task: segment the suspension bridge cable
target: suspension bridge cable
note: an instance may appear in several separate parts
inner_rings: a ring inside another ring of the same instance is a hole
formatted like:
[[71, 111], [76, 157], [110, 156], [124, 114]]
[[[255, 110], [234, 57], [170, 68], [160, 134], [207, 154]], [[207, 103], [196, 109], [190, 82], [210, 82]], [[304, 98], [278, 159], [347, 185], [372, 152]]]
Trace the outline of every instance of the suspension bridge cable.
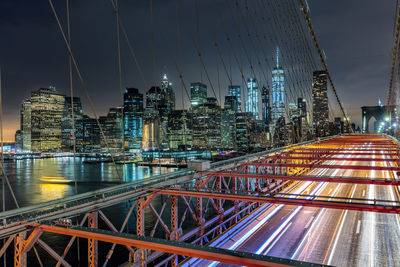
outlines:
[[321, 49], [314, 30], [307, 10], [306, 8], [303, 0], [299, 0], [301, 6], [301, 10], [302, 10], [306, 20], [313, 39], [324, 68], [326, 72], [333, 91], [340, 108], [341, 111], [344, 117], [344, 120], [348, 127], [350, 132], [354, 134], [354, 132], [350, 124], [350, 121], [345, 111], [341, 102], [335, 86], [333, 82], [332, 78], [328, 69], [326, 61]]
[[[62, 26], [56, 11], [52, 0], [48, 0], [53, 14], [56, 20], [59, 29], [68, 52], [71, 57], [72, 62], [81, 84], [81, 86], [88, 100], [89, 104], [90, 107], [92, 111], [100, 131], [102, 137], [105, 143], [106, 147], [110, 147], [104, 133], [103, 129], [101, 126], [99, 119], [95, 110], [94, 105], [88, 92], [86, 85], [84, 81], [76, 60], [73, 54], [64, 30]], [[110, 156], [112, 160], [117, 173], [118, 177], [121, 178], [118, 168], [116, 166], [115, 160], [112, 154], [110, 152]]]

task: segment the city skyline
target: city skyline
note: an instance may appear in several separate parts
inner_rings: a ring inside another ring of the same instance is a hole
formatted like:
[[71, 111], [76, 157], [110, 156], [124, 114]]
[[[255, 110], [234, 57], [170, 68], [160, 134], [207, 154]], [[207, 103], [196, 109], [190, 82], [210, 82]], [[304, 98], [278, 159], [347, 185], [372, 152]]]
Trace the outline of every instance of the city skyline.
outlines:
[[[373, 78], [387, 71], [391, 46], [389, 40], [392, 34], [389, 30], [393, 15], [391, 3], [375, 3], [371, 1], [361, 7], [363, 12], [359, 11], [360, 6], [354, 1], [337, 1], [334, 6], [330, 3], [320, 3], [316, 1], [309, 1], [313, 20], [317, 26], [316, 33], [329, 32], [334, 32], [335, 41], [331, 42], [328, 34], [320, 34], [320, 40], [328, 59], [331, 72], [345, 107], [356, 123], [360, 124], [361, 120], [360, 107], [362, 102], [373, 106], [378, 98], [387, 98], [377, 88], [387, 88], [388, 77]], [[2, 13], [0, 24], [0, 30], [9, 37], [8, 42], [0, 44], [0, 56], [3, 75], [3, 103], [5, 140], [13, 139], [14, 134], [18, 127], [19, 105], [32, 89], [53, 85], [64, 94], [68, 91], [66, 54], [54, 21], [47, 9], [41, 4], [32, 8], [44, 10], [35, 15], [29, 15], [23, 12], [25, 18], [15, 23], [20, 16], [12, 16], [12, 12], [8, 14]], [[101, 45], [104, 54], [107, 50], [106, 62], [110, 63], [106, 71], [109, 77], [105, 78], [103, 66], [99, 70], [97, 79], [87, 70], [95, 63], [83, 56], [87, 51], [88, 45], [80, 45], [79, 38], [73, 38], [77, 41], [74, 45], [83, 47], [81, 51], [82, 55], [80, 61], [85, 71], [91, 93], [96, 103], [96, 112], [104, 115], [107, 111], [103, 101], [111, 101], [110, 107], [123, 102], [118, 96], [118, 76], [116, 72], [115, 59], [111, 54], [115, 53], [115, 44], [108, 42]], [[377, 38], [371, 42], [368, 38], [371, 32], [357, 31], [359, 39], [356, 44], [340, 52], [332, 47], [338, 42], [353, 39], [350, 33], [354, 32], [352, 27], [371, 22], [367, 19], [370, 13], [380, 13], [379, 26], [368, 27], [382, 38]], [[41, 35], [50, 31], [54, 34], [47, 37], [47, 43], [52, 44], [51, 48], [41, 42], [40, 46], [36, 45], [29, 50], [24, 49], [25, 43], [20, 41], [14, 33], [20, 33], [17, 28], [28, 24], [32, 25], [29, 32]], [[124, 54], [125, 59], [123, 87], [138, 87], [143, 94], [148, 88], [142, 86], [137, 74], [135, 79], [127, 73], [135, 73], [134, 68], [128, 62], [128, 55]], [[173, 84], [180, 85], [179, 76], [174, 74], [173, 67], [162, 63], [170, 61], [157, 57], [158, 69], [157, 73], [169, 72]], [[355, 22], [351, 28], [342, 27], [343, 31], [339, 32], [328, 23], [329, 19], [337, 21], [337, 17], [344, 18], [343, 24], [350, 20]], [[370, 71], [347, 72], [343, 70], [348, 67], [339, 67], [343, 64], [351, 67], [360, 66], [363, 71], [376, 65], [384, 66], [375, 70], [373, 77], [364, 76]], [[199, 80], [199, 67], [194, 67], [190, 72], [184, 75], [187, 86], [189, 82]], [[87, 101], [83, 96], [80, 87], [77, 82], [74, 87], [76, 95], [81, 96], [84, 106], [87, 106]], [[113, 17], [112, 10], [108, 13], [110, 7], [104, 7], [104, 12], [109, 15], [110, 21], [101, 23], [109, 28]], [[20, 61], [12, 62], [9, 56], [15, 56], [17, 52], [24, 57], [23, 65]], [[74, 35], [82, 36], [85, 32], [75, 26], [72, 30]], [[352, 76], [365, 77], [363, 82], [351, 83], [356, 80]], [[362, 96], [349, 104], [346, 99], [354, 99], [353, 94]], [[164, 7], [172, 11], [173, 3], [166, 3]], [[38, 52], [33, 55], [26, 56], [25, 50]], [[152, 70], [147, 75], [146, 81], [152, 81]], [[91, 4], [79, 4], [84, 11]], [[79, 16], [72, 19], [72, 23], [79, 23]], [[177, 86], [177, 96], [182, 95], [180, 86]], [[44, 62], [42, 66], [35, 66], [32, 62]], [[141, 6], [137, 12], [145, 10], [148, 6]], [[342, 86], [346, 82], [350, 82], [351, 90], [346, 86]], [[94, 40], [98, 40], [97, 33], [93, 31]], [[20, 45], [15, 48], [11, 46], [17, 41]], [[371, 64], [371, 62], [379, 60], [380, 64]], [[111, 31], [108, 38], [114, 40], [113, 36]], [[181, 101], [177, 100], [177, 106], [181, 106]], [[15, 5], [6, 1], [2, 4]], [[236, 83], [241, 84], [241, 79], [237, 79]], [[367, 42], [370, 46], [360, 45]], [[368, 94], [359, 94], [366, 90]], [[223, 102], [224, 93], [219, 102]], [[226, 82], [220, 86], [225, 88]], [[95, 94], [96, 90], [103, 93]], [[26, 8], [31, 8], [27, 2]], [[139, 62], [145, 62], [142, 57]], [[184, 106], [188, 105], [187, 98]], [[4, 7], [0, 10], [9, 10]], [[327, 11], [336, 10], [336, 13]], [[354, 21], [354, 13], [357, 17]]]

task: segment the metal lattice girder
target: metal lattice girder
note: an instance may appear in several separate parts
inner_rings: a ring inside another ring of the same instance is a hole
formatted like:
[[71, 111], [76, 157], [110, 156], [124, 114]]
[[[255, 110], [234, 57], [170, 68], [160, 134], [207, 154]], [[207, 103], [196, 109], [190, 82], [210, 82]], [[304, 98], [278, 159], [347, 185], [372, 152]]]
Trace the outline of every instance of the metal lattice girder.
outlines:
[[328, 182], [342, 183], [359, 184], [366, 184], [385, 185], [400, 186], [400, 180], [387, 179], [377, 178], [367, 178], [353, 177], [331, 176], [312, 176], [306, 175], [290, 176], [286, 175], [258, 174], [247, 173], [225, 172], [217, 172], [215, 173], [211, 172], [206, 173], [209, 175], [227, 177], [243, 178], [250, 179], [269, 179], [280, 180], [303, 181]]
[[137, 235], [142, 236], [144, 236], [144, 200], [141, 196], [137, 201], [137, 218], [136, 222], [137, 226]]
[[206, 246], [202, 246], [181, 242], [156, 238], [139, 236], [131, 234], [119, 233], [98, 229], [93, 229], [82, 227], [77, 227], [67, 228], [50, 225], [40, 225], [39, 227], [46, 232], [75, 236], [83, 238], [93, 238], [99, 241], [114, 243], [136, 247], [144, 249], [148, 249], [186, 256], [221, 262], [231, 264], [238, 264], [247, 266], [262, 267], [269, 266], [273, 267], [294, 266], [323, 266], [318, 264], [311, 264], [313, 265], [298, 261], [267, 256], [244, 252], [234, 251]]
[[323, 208], [344, 209], [350, 210], [365, 211], [400, 214], [400, 202], [396, 201], [369, 199], [349, 198], [322, 196], [310, 195], [288, 194], [280, 193], [281, 197], [275, 197], [267, 195], [250, 195], [241, 193], [239, 194], [221, 193], [203, 190], [201, 191], [187, 189], [187, 190], [179, 189], [181, 190], [173, 189], [159, 189], [157, 193], [161, 194], [183, 196], [197, 197], [229, 200], [233, 201], [236, 200], [252, 202], [260, 202], [276, 204], [280, 204], [300, 206], [307, 206]]
[[15, 237], [16, 237], [15, 235], [11, 235], [4, 244], [0, 250], [0, 258], [1, 258], [11, 243], [13, 240], [14, 242]]
[[23, 267], [27, 266], [27, 255], [24, 251], [23, 253], [25, 239], [26, 235], [26, 231], [20, 233], [18, 233], [15, 238], [14, 240], [15, 244], [14, 255], [14, 266], [17, 267]]
[[43, 232], [43, 231], [38, 228], [34, 228], [32, 232], [29, 236], [27, 240], [24, 243], [24, 247], [22, 253], [26, 253], [30, 251], [30, 250], [39, 238]]
[[71, 265], [69, 264], [56, 252], [48, 245], [40, 239], [38, 239], [37, 242], [42, 248], [46, 251], [56, 260], [61, 261], [62, 265], [65, 267], [71, 267]]
[[[88, 265], [91, 267], [97, 267], [98, 265], [98, 242], [96, 239], [90, 238], [88, 240]], [[97, 229], [98, 225], [98, 212], [94, 211], [96, 212], [93, 212], [89, 213], [88, 218], [88, 224], [89, 228], [96, 229]]]
[[276, 167], [283, 168], [287, 167], [294, 168], [300, 167], [298, 168], [325, 169], [344, 169], [351, 170], [349, 169], [356, 170], [366, 170], [387, 171], [400, 171], [400, 167], [386, 166], [372, 166], [350, 165], [338, 165], [316, 164], [305, 164], [283, 163], [266, 163], [253, 162], [249, 163], [242, 163], [248, 166], [267, 167]]

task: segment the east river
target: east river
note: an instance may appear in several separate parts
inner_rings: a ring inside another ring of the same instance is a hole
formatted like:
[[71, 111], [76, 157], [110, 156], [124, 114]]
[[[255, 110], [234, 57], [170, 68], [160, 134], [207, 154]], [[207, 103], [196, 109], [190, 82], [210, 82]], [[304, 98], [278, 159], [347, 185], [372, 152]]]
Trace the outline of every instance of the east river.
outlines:
[[[4, 165], [7, 176], [10, 182], [20, 206], [21, 207], [75, 195], [75, 188], [73, 184], [56, 184], [43, 181], [51, 177], [61, 177], [72, 180], [76, 179], [78, 182], [77, 193], [82, 193], [114, 185], [112, 183], [129, 182], [145, 179], [151, 176], [177, 170], [173, 168], [145, 167], [137, 167], [133, 164], [119, 165], [115, 165], [112, 163], [105, 163], [85, 164], [81, 158], [64, 157], [63, 158], [28, 159], [13, 161], [6, 161]], [[103, 210], [118, 229], [121, 225], [128, 208], [127, 202], [119, 205]], [[61, 254], [69, 238], [45, 234], [42, 239], [54, 249]], [[128, 250], [118, 245], [117, 248], [108, 266], [115, 266], [127, 261]], [[87, 244], [86, 240], [80, 240], [80, 266], [87, 266]], [[55, 262], [45, 251], [38, 246], [36, 246], [42, 261], [45, 266], [54, 266]], [[75, 245], [71, 250], [66, 259], [73, 267], [78, 265], [78, 251]], [[101, 264], [106, 254], [111, 246], [111, 244], [99, 243], [99, 257]], [[12, 198], [7, 187], [6, 192], [6, 210], [15, 208]], [[29, 266], [39, 266], [33, 251], [28, 254], [28, 260]], [[125, 232], [134, 227], [135, 221], [133, 214], [127, 229]], [[7, 259], [12, 261], [12, 249], [9, 249]], [[99, 220], [99, 226], [107, 230], [107, 227]], [[154, 220], [150, 216], [146, 216], [146, 220]], [[6, 264], [11, 266], [11, 261]], [[3, 260], [1, 260], [0, 265], [3, 264]]]

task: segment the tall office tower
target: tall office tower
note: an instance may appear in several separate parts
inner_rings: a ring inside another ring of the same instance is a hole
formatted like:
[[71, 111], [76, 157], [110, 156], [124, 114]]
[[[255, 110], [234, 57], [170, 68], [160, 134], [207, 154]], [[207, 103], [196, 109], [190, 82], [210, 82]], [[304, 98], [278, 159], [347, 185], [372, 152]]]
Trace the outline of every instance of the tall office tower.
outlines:
[[271, 118], [273, 127], [275, 127], [278, 121], [281, 117], [285, 122], [285, 91], [284, 87], [285, 83], [284, 78], [284, 71], [279, 64], [279, 48], [277, 48], [276, 65], [272, 71], [272, 95]]
[[[17, 130], [15, 134], [15, 152], [20, 152], [22, 151], [23, 143], [23, 135], [22, 130]], [[0, 150], [1, 152], [1, 147]]]
[[135, 88], [126, 88], [124, 96], [124, 110], [123, 108], [124, 116], [124, 131], [125, 147], [129, 150], [137, 150], [141, 148], [142, 137], [143, 117], [143, 94], [139, 93], [139, 90]]
[[221, 144], [222, 148], [232, 149], [236, 148], [236, 116], [238, 104], [237, 97], [235, 96], [226, 96], [225, 98], [224, 109], [222, 110], [221, 121]]
[[161, 84], [161, 99], [160, 104], [158, 108], [158, 112], [159, 112], [162, 129], [161, 136], [161, 146], [164, 150], [169, 148], [169, 143], [167, 133], [168, 122], [170, 113], [174, 110], [175, 110], [175, 95], [172, 86], [173, 85], [169, 82], [166, 74], [164, 74]]
[[267, 130], [268, 132], [269, 130], [269, 126], [271, 122], [271, 114], [270, 95], [270, 91], [268, 88], [264, 87], [262, 89], [262, 118], [264, 126]]
[[61, 123], [61, 127], [62, 149], [65, 151], [72, 151], [73, 149], [73, 125], [75, 130], [75, 136], [76, 134], [76, 127], [75, 127], [77, 120], [82, 119], [83, 113], [81, 101], [79, 97], [73, 97], [73, 103], [74, 109], [73, 107], [74, 117], [74, 125], [72, 123], [72, 114], [71, 101], [71, 97], [65, 97], [63, 116]]
[[236, 96], [237, 98], [238, 107], [237, 108], [237, 112], [242, 112], [241, 109], [241, 105], [242, 101], [241, 96], [241, 87], [238, 85], [231, 85], [229, 86], [228, 87], [228, 96]]
[[31, 101], [29, 100], [25, 100], [22, 104], [21, 112], [20, 125], [21, 132], [22, 138], [22, 148], [21, 146], [22, 151], [27, 151], [27, 152], [31, 151]]
[[189, 122], [190, 118], [187, 110], [173, 110], [170, 114], [168, 121], [168, 132], [169, 148], [172, 150], [176, 150], [185, 151], [188, 149], [190, 149], [193, 144], [193, 137], [191, 131], [189, 128]]
[[122, 119], [123, 121], [122, 107], [115, 107], [109, 109], [107, 116], [101, 116], [99, 119], [106, 141], [103, 137], [101, 140], [101, 147], [103, 152], [120, 152], [123, 148], [123, 138]]
[[249, 113], [237, 113], [236, 116], [236, 144], [238, 151], [245, 152], [249, 151], [250, 137], [250, 122], [253, 116], [253, 114]]
[[31, 93], [31, 151], [61, 151], [61, 120], [63, 116], [65, 97], [65, 95], [58, 93], [54, 87], [50, 88], [41, 88]]
[[204, 105], [205, 107], [205, 129], [206, 129], [204, 133], [207, 137], [207, 149], [213, 149], [221, 147], [221, 108], [217, 103], [217, 99], [213, 97], [209, 97]]
[[258, 120], [259, 118], [259, 91], [256, 79], [254, 78], [249, 78], [247, 81], [247, 94], [246, 111], [247, 113], [251, 113], [254, 119]]
[[173, 84], [169, 82], [166, 74], [164, 74], [162, 80], [161, 84], [162, 94], [162, 99], [164, 103], [168, 108], [170, 111], [175, 110], [175, 94], [172, 85]]
[[158, 116], [157, 112], [154, 108], [150, 107], [144, 110], [143, 117], [143, 132], [142, 145], [142, 149], [146, 151], [150, 150], [151, 151], [155, 151], [161, 148], [160, 146], [162, 127], [160, 123], [160, 120], [156, 118]]
[[207, 86], [204, 84], [200, 82], [193, 82], [195, 83], [191, 83], [191, 88], [190, 86], [191, 92], [190, 96], [191, 98], [191, 108], [196, 108], [204, 104], [207, 100]]
[[312, 90], [313, 106], [313, 123], [315, 135], [318, 137], [321, 137], [329, 135], [329, 108], [328, 104], [327, 81], [327, 73], [324, 71], [313, 71], [313, 86]]
[[76, 126], [76, 148], [77, 152], [92, 153], [99, 153], [101, 150], [101, 138], [100, 129], [97, 120], [86, 115], [83, 115], [81, 119], [77, 120]]
[[300, 112], [300, 125], [301, 141], [305, 141], [308, 140], [310, 130], [310, 126], [308, 125], [309, 119], [307, 112], [307, 106], [306, 99], [304, 98], [298, 98], [298, 108]]

